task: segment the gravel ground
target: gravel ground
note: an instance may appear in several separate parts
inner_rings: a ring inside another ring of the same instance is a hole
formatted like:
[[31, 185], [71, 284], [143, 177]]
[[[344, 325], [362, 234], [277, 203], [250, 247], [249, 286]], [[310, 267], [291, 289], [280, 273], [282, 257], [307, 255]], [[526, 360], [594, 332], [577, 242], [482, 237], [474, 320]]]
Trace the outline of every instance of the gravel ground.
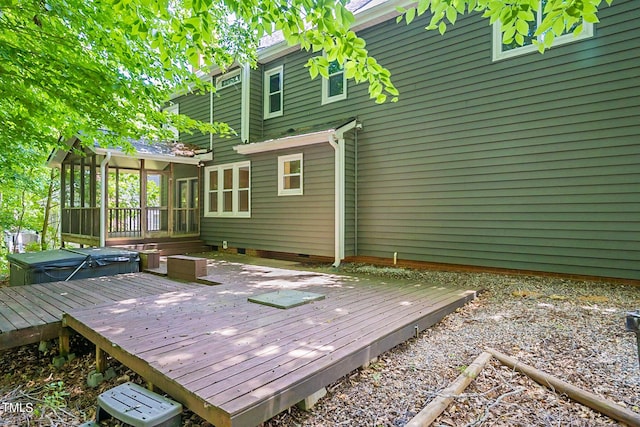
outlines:
[[[368, 367], [354, 372], [328, 387], [328, 394], [309, 413], [293, 408], [264, 423], [264, 427], [287, 426], [403, 426], [432, 399], [437, 396], [487, 347], [494, 348], [519, 360], [640, 414], [640, 375], [635, 336], [625, 331], [625, 312], [640, 308], [640, 288], [627, 285], [566, 280], [554, 278], [405, 270], [345, 264], [341, 269], [345, 274], [373, 275], [440, 284], [454, 284], [483, 290], [477, 299], [444, 319], [418, 337], [387, 352]], [[112, 361], [117, 377], [95, 389], [89, 389], [83, 384], [93, 364], [92, 347], [79, 337], [72, 345], [78, 357], [58, 371], [49, 363], [56, 350], [39, 351], [37, 346], [28, 346], [0, 353], [0, 426], [71, 426], [94, 416], [96, 398], [99, 393], [127, 380], [143, 383], [134, 373]], [[494, 359], [433, 424], [439, 426], [581, 426], [619, 425], [609, 418], [537, 384], [528, 378], [501, 365]], [[183, 426], [211, 426], [186, 410], [183, 416]], [[25, 411], [7, 411], [5, 403], [23, 404]]]

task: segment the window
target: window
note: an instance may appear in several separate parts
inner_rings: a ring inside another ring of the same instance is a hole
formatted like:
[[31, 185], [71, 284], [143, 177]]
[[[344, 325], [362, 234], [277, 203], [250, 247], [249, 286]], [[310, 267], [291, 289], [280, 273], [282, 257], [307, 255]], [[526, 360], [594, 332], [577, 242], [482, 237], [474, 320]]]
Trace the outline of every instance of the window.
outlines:
[[[548, 31], [538, 37], [534, 36], [535, 31], [541, 23], [545, 16], [543, 10], [548, 0], [541, 0], [538, 6], [538, 10], [534, 12], [536, 22], [529, 22], [529, 30], [527, 34], [523, 35], [523, 46], [518, 45], [515, 40], [508, 44], [503, 43], [503, 35], [501, 31], [500, 21], [496, 22], [493, 27], [493, 59], [494, 61], [532, 52], [536, 52], [538, 49], [534, 42], [537, 38], [537, 43], [542, 43]], [[588, 38], [593, 36], [593, 24], [585, 22], [583, 22], [583, 27], [581, 33], [575, 37], [572, 31], [559, 36], [555, 36], [554, 42], [554, 46], [572, 42]], [[578, 25], [577, 23], [574, 28]]]
[[278, 196], [293, 195], [303, 195], [303, 156], [301, 152], [300, 154], [287, 155], [278, 157]]
[[282, 116], [283, 112], [283, 67], [281, 66], [264, 72], [264, 117], [265, 119]]
[[[171, 114], [179, 114], [179, 104], [172, 104], [172, 105], [165, 107], [163, 111], [164, 111]], [[173, 132], [174, 136], [173, 135], [173, 140], [178, 141], [179, 139], [179, 133], [178, 129], [170, 125], [165, 125], [165, 128]]]
[[347, 91], [346, 76], [343, 67], [336, 61], [332, 61], [328, 66], [329, 78], [322, 78], [322, 105], [347, 98]]
[[218, 216], [250, 217], [250, 162], [241, 162], [229, 164], [207, 167], [205, 169], [205, 217]]
[[240, 69], [236, 69], [236, 70], [226, 73], [216, 78], [216, 89], [218, 90], [235, 85], [241, 82], [241, 76]]

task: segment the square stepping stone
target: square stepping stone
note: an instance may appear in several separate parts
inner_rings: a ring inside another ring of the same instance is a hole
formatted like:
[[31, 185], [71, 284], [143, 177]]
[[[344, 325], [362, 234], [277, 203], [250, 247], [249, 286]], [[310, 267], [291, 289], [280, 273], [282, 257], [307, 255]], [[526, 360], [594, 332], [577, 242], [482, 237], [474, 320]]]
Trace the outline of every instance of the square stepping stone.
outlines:
[[272, 292], [247, 298], [249, 302], [265, 305], [282, 309], [287, 309], [309, 303], [315, 301], [321, 300], [325, 298], [324, 295], [316, 293], [293, 290], [279, 290], [281, 291]]

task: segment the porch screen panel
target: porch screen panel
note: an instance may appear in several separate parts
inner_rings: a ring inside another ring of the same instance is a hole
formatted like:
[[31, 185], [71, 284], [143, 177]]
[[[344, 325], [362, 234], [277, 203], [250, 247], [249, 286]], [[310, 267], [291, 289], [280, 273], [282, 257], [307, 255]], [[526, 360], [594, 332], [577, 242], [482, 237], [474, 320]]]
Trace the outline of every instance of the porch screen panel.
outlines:
[[147, 176], [146, 189], [147, 198], [146, 202], [147, 216], [147, 232], [154, 232], [168, 231], [168, 176], [165, 174], [148, 172]]

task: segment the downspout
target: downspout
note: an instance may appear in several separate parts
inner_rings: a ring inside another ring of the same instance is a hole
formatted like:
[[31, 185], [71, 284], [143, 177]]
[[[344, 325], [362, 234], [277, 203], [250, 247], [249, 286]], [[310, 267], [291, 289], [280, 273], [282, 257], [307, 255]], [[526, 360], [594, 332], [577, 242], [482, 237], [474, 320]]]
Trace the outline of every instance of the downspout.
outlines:
[[[214, 92], [212, 89], [209, 93], [209, 124], [213, 125], [214, 119]], [[211, 131], [209, 134], [209, 145], [210, 145], [209, 149], [211, 153], [213, 153], [214, 137], [213, 133]], [[212, 75], [211, 78], [211, 85], [215, 87], [215, 79]]]
[[[354, 135], [354, 202], [355, 206], [354, 207], [354, 255], [357, 256], [358, 254], [358, 132], [356, 131]], [[356, 127], [357, 129], [361, 129], [362, 125]]]
[[107, 192], [107, 166], [111, 158], [111, 152], [107, 150], [105, 157], [100, 164], [101, 178], [101, 198], [100, 221], [100, 247], [105, 247], [106, 243], [106, 222], [108, 197]]
[[341, 242], [340, 241], [340, 232], [342, 220], [340, 214], [340, 202], [342, 198], [340, 193], [341, 185], [340, 181], [341, 161], [340, 155], [341, 149], [338, 145], [336, 138], [336, 133], [330, 134], [328, 142], [334, 150], [334, 209], [334, 260], [333, 267], [339, 267], [341, 262], [340, 251]]
[[246, 64], [242, 66], [241, 93], [241, 139], [242, 143], [249, 143], [250, 115], [250, 66]]
[[330, 135], [329, 142], [333, 148], [335, 153], [335, 213], [334, 248], [334, 267], [338, 267], [345, 255], [345, 189], [346, 185], [345, 174], [345, 169], [346, 147], [344, 136], [345, 133], [354, 129], [357, 127], [357, 120], [353, 121], [337, 129], [335, 133]]

